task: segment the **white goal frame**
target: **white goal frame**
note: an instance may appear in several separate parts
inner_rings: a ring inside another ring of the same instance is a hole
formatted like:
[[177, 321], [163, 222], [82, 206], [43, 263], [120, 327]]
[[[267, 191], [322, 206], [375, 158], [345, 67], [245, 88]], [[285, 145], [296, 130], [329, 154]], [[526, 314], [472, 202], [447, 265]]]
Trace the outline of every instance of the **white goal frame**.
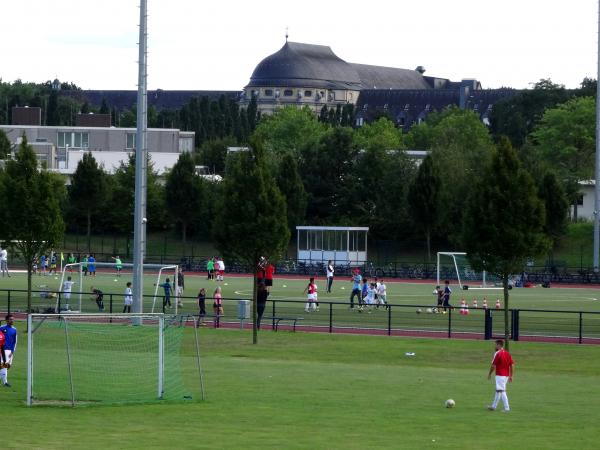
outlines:
[[[60, 320], [64, 321], [65, 349], [67, 356], [67, 361], [70, 390], [70, 406], [76, 406], [75, 390], [73, 382], [71, 356], [69, 341], [69, 322], [78, 319], [83, 319], [92, 323], [99, 320], [109, 323], [127, 321], [138, 326], [144, 323], [148, 326], [149, 321], [155, 321], [152, 326], [156, 326], [158, 332], [156, 336], [158, 352], [156, 363], [156, 399], [163, 399], [165, 382], [165, 340], [166, 318], [173, 319], [181, 326], [187, 326], [189, 320], [193, 319], [196, 364], [198, 372], [200, 392], [202, 401], [206, 399], [203, 371], [200, 354], [200, 344], [198, 331], [199, 319], [191, 315], [183, 316], [167, 316], [162, 313], [132, 313], [124, 314], [86, 313], [82, 314], [70, 313], [51, 314], [36, 313], [27, 315], [27, 397], [26, 402], [27, 406], [32, 406], [33, 402], [34, 370], [34, 345], [35, 333], [45, 320]], [[42, 319], [34, 324], [35, 318]]]
[[42, 318], [50, 318], [54, 319], [63, 318], [65, 325], [66, 349], [67, 355], [69, 382], [71, 390], [71, 405], [75, 406], [76, 402], [72, 376], [70, 349], [68, 343], [68, 319], [85, 318], [91, 321], [99, 318], [112, 320], [117, 319], [136, 320], [140, 321], [146, 318], [151, 318], [157, 321], [158, 330], [157, 381], [157, 399], [162, 398], [164, 389], [164, 327], [165, 321], [164, 314], [153, 314], [149, 313], [141, 314], [132, 313], [128, 314], [110, 314], [96, 313], [78, 314], [70, 313], [68, 314], [29, 314], [27, 320], [27, 334], [28, 338], [27, 345], [28, 350], [27, 363], [27, 406], [32, 406], [33, 384], [33, 346], [34, 332], [37, 330], [33, 326], [33, 319], [37, 317]]
[[[178, 302], [176, 298], [179, 286], [178, 283], [179, 265], [144, 264], [143, 265], [144, 269], [158, 270], [158, 274], [156, 279], [151, 311], [154, 314], [159, 288], [160, 281], [164, 270], [174, 270], [174, 287], [173, 298], [175, 302], [175, 315], [178, 311]], [[79, 276], [78, 286], [79, 286], [78, 292], [79, 296], [78, 302], [79, 304], [79, 309], [71, 312], [74, 313], [80, 313], [82, 310], [82, 299], [84, 292], [84, 288], [83, 284], [84, 278], [82, 267], [84, 265], [89, 265], [89, 263], [81, 262], [66, 264], [62, 269], [62, 273], [59, 286], [59, 291], [61, 295], [57, 296], [55, 308], [55, 313], [67, 313], [67, 311], [59, 311], [60, 306], [59, 304], [63, 293], [62, 290], [63, 285], [68, 269], [77, 267]], [[104, 268], [104, 267], [115, 268], [116, 264], [113, 262], [109, 263], [99, 262], [94, 262], [93, 265]], [[135, 266], [130, 263], [122, 263], [122, 268], [132, 268]], [[143, 301], [139, 312], [143, 314]]]
[[[446, 256], [452, 258], [453, 263], [457, 277], [458, 284], [461, 290], [463, 289], [463, 285], [461, 279], [460, 271], [456, 260], [456, 256], [465, 256], [468, 254], [465, 252], [437, 252], [437, 267], [436, 265], [437, 278], [436, 276], [437, 285], [440, 285], [441, 280], [440, 279], [440, 256]], [[482, 271], [482, 284], [478, 286], [469, 285], [468, 289], [478, 289], [495, 290], [499, 290], [503, 289], [502, 287], [488, 286], [486, 281], [487, 275], [486, 271]]]

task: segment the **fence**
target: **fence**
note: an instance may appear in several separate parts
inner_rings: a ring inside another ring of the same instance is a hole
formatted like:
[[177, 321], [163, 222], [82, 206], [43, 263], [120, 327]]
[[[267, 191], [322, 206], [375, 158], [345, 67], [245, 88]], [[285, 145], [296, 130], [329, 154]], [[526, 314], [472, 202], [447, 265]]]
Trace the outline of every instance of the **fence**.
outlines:
[[[274, 328], [278, 319], [283, 317], [280, 328], [291, 329], [291, 319], [298, 319], [295, 328], [299, 330], [335, 333], [356, 333], [398, 336], [414, 336], [451, 338], [491, 339], [504, 336], [504, 310], [471, 308], [468, 315], [460, 314], [460, 309], [456, 308], [434, 313], [434, 309], [423, 305], [393, 305], [369, 308], [359, 311], [357, 306], [351, 309], [346, 302], [320, 302], [318, 311], [308, 313], [304, 310], [305, 302], [296, 300], [269, 300], [263, 322]], [[526, 309], [511, 309], [509, 316], [510, 335], [513, 340], [537, 340], [582, 343], [600, 343], [600, 312]], [[0, 290], [0, 311], [24, 313], [27, 309], [27, 292], [23, 290]], [[47, 291], [33, 291], [31, 307], [34, 312], [54, 312], [58, 301], [61, 309], [66, 306], [63, 293], [56, 293], [57, 297], [49, 297]], [[227, 298], [223, 300], [224, 315], [219, 318], [222, 326], [240, 326], [242, 322], [248, 323], [248, 318], [239, 319], [238, 312], [239, 299]], [[119, 313], [123, 308], [123, 294], [104, 293], [104, 312]], [[173, 308], [163, 307], [163, 296], [145, 295], [143, 311], [150, 311], [155, 301], [155, 312], [173, 312], [176, 299], [172, 297]], [[196, 297], [182, 297], [183, 307], [177, 309], [180, 314], [198, 314]], [[98, 312], [98, 306], [87, 291], [83, 296], [81, 312]], [[206, 312], [212, 317], [212, 299], [206, 298]], [[72, 306], [80, 293], [72, 292], [70, 301]]]

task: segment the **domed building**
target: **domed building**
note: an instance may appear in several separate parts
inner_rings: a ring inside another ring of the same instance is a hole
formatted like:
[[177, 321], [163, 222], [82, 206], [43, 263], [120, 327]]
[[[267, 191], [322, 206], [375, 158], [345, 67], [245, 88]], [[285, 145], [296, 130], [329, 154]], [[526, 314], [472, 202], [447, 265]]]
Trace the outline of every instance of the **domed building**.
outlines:
[[[247, 104], [253, 96], [257, 99], [259, 110], [264, 113], [271, 113], [279, 107], [289, 105], [308, 106], [317, 113], [325, 104], [329, 107], [348, 104], [357, 104], [361, 90], [423, 90], [446, 89], [450, 87], [458, 88], [461, 83], [453, 83], [447, 79], [425, 76], [422, 65], [413, 70], [349, 63], [338, 57], [328, 46], [291, 42], [286, 42], [280, 50], [264, 59], [257, 65], [243, 94], [242, 104]], [[468, 84], [477, 89], [481, 88], [476, 80], [468, 80]]]

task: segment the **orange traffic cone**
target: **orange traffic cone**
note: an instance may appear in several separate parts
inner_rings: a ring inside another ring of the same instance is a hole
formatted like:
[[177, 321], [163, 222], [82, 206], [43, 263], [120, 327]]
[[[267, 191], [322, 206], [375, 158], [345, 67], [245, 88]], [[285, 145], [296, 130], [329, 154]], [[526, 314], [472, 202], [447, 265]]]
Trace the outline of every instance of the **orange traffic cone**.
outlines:
[[484, 298], [482, 307], [485, 309], [489, 309], [488, 308], [487, 300]]
[[496, 309], [501, 309], [500, 299], [498, 298], [497, 298], [495, 306]]
[[478, 308], [478, 302], [476, 298], [473, 301], [473, 306], [474, 308]]

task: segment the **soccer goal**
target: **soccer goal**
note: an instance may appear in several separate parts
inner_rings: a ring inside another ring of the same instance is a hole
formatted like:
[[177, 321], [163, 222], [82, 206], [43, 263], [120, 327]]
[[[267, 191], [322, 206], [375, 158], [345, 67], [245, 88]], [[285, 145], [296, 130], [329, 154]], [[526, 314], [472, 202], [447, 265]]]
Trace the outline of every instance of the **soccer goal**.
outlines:
[[[200, 356], [198, 332], [195, 320], [160, 314], [70, 314], [29, 314], [28, 319], [27, 405], [63, 405], [129, 403], [149, 402], [159, 400], [189, 400], [195, 397], [204, 399], [204, 386]], [[188, 356], [181, 355], [185, 339], [194, 340], [196, 350]]]
[[[56, 298], [55, 313], [67, 312], [80, 313], [89, 308], [95, 308], [95, 304], [83, 300], [90, 296], [90, 286], [100, 287], [104, 294], [117, 294], [122, 298], [126, 281], [132, 281], [132, 274], [133, 264], [127, 263], [121, 264], [122, 269], [117, 271], [115, 263], [109, 263], [95, 262], [94, 265], [99, 269], [94, 277], [87, 275], [82, 269], [90, 264], [78, 262], [65, 265], [62, 270], [59, 287], [61, 295]], [[161, 290], [168, 277], [172, 288], [172, 304], [176, 315], [178, 311], [178, 303], [175, 298], [178, 291], [178, 281], [179, 265], [144, 264], [144, 273], [154, 281], [152, 288], [153, 295], [143, 297], [147, 300], [152, 300], [148, 308], [153, 314], [157, 308], [157, 299], [161, 311], [163, 296]], [[65, 292], [65, 282], [70, 276], [74, 282], [72, 292]], [[121, 284], [117, 284], [120, 280]]]
[[445, 279], [456, 280], [461, 290], [466, 286], [470, 289], [483, 289], [492, 290], [503, 288], [496, 285], [498, 281], [497, 277], [491, 276], [485, 271], [479, 272], [474, 270], [469, 263], [467, 259], [467, 253], [463, 252], [437, 252], [437, 284], [439, 285]]

